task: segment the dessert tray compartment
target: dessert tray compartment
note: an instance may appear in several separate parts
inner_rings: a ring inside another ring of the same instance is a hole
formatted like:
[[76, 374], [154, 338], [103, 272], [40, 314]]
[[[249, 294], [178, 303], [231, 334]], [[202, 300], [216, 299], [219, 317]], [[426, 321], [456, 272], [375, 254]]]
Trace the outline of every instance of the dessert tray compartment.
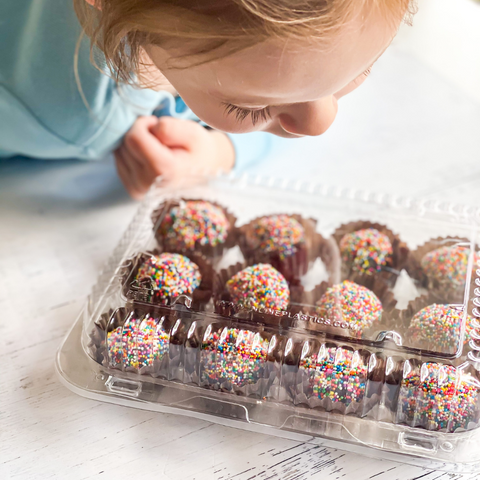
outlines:
[[145, 409], [195, 416], [227, 425], [304, 440], [329, 442], [339, 448], [362, 450], [368, 455], [454, 471], [473, 471], [480, 467], [480, 375], [478, 371], [480, 344], [480, 280], [478, 212], [472, 208], [275, 179], [231, 176], [206, 180], [192, 179], [182, 185], [170, 186], [158, 181], [148, 194], [96, 283], [82, 312], [57, 353], [56, 367], [65, 386], [84, 396]]

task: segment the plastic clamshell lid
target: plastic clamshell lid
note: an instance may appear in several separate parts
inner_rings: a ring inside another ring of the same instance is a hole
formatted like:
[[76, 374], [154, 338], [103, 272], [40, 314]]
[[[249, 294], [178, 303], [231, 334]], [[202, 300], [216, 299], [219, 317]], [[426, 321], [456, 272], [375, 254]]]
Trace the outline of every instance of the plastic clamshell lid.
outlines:
[[[106, 393], [150, 402], [152, 409], [165, 404], [189, 411], [226, 417], [305, 434], [323, 436], [437, 461], [471, 464], [480, 461], [480, 454], [467, 447], [479, 434], [478, 323], [480, 288], [477, 227], [473, 212], [392, 197], [379, 197], [361, 192], [342, 192], [316, 185], [230, 177], [184, 186], [168, 187], [159, 183], [149, 193], [95, 286], [84, 314], [81, 341], [83, 347], [75, 353], [94, 359], [92, 371], [103, 372]], [[63, 375], [70, 378], [73, 373], [60, 366]]]

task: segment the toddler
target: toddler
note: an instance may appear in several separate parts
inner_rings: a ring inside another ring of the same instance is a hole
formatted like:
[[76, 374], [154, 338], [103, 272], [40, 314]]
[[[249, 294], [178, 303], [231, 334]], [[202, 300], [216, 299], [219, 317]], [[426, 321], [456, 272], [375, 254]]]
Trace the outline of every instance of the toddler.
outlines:
[[371, 67], [391, 42], [402, 19], [412, 11], [411, 0], [40, 0], [1, 0], [0, 12], [0, 156], [9, 157], [19, 155], [47, 159], [64, 158], [97, 159], [114, 150], [118, 174], [132, 197], [142, 197], [157, 175], [173, 179], [195, 169], [211, 172], [224, 171], [260, 158], [267, 133], [291, 138], [321, 134], [329, 128], [337, 112], [337, 100], [359, 86], [369, 74]]

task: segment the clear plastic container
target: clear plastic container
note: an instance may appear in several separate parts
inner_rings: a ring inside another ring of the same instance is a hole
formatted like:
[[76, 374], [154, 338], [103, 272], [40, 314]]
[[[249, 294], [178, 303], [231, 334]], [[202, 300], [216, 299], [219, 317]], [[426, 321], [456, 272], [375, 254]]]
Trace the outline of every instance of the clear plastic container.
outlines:
[[[174, 186], [158, 184], [151, 189], [98, 280], [80, 316], [57, 353], [57, 369], [66, 386], [84, 396], [140, 408], [201, 417], [227, 425], [302, 439], [317, 437], [345, 443], [346, 450], [363, 449], [368, 455], [454, 471], [474, 471], [480, 467], [480, 375], [478, 369], [480, 358], [480, 278], [478, 216], [476, 209], [269, 178], [228, 177]], [[162, 270], [157, 257], [163, 253], [175, 254], [184, 263]], [[170, 284], [179, 268], [183, 269], [176, 284]]]

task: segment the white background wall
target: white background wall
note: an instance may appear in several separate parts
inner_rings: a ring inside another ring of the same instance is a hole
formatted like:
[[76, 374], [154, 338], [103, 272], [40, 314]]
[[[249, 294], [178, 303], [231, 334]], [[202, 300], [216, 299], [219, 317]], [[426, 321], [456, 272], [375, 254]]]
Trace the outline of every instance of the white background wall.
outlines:
[[423, 62], [437, 71], [471, 96], [480, 101], [480, 2], [472, 0], [418, 0], [418, 11], [414, 18], [414, 29], [404, 25], [400, 30], [397, 43], [399, 47], [415, 55]]

